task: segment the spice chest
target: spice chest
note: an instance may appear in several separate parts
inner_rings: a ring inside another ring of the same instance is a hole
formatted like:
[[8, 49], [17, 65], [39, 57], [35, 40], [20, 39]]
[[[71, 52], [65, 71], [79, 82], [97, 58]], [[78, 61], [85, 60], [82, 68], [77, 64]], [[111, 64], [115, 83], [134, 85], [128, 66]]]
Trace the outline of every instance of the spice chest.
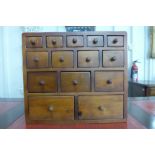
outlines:
[[46, 32], [42, 33], [23, 33], [22, 39], [23, 47], [23, 65], [24, 87], [25, 114], [27, 123], [38, 122], [61, 123], [95, 123], [118, 122], [125, 122], [127, 117], [126, 107], [127, 103], [127, 36], [126, 32]]

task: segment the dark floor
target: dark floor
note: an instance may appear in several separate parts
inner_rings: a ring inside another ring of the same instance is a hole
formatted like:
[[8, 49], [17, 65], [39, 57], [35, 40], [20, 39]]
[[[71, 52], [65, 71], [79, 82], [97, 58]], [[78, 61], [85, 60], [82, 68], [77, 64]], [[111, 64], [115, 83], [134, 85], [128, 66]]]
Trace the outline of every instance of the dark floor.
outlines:
[[57, 124], [26, 124], [25, 122], [24, 111], [23, 100], [21, 99], [8, 100], [0, 99], [0, 128], [19, 129], [29, 129], [48, 128], [46, 129], [53, 128], [88, 128], [111, 129], [138, 129], [155, 128], [154, 124], [155, 120], [155, 97], [147, 97], [143, 98], [129, 98], [128, 105], [128, 116], [127, 123], [114, 123], [94, 124], [72, 124], [68, 125], [64, 124], [59, 125]]

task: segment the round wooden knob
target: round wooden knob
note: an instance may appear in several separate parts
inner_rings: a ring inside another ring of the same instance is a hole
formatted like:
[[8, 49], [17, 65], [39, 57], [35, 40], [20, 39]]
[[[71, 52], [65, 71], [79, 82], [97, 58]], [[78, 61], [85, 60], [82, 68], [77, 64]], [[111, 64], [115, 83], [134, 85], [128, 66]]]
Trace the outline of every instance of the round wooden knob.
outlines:
[[119, 40], [115, 38], [113, 41], [113, 44], [116, 44], [118, 41]]
[[77, 43], [77, 39], [75, 38], [74, 37], [72, 41], [74, 44]]
[[64, 57], [60, 57], [59, 60], [60, 62], [64, 62]]
[[110, 61], [111, 60], [112, 61], [116, 61], [116, 57], [115, 56], [111, 57]]
[[86, 62], [90, 62], [91, 60], [91, 58], [87, 57], [86, 58]]
[[55, 45], [56, 44], [56, 40], [52, 40], [52, 44]]
[[48, 109], [49, 111], [53, 111], [54, 110], [53, 106], [49, 106]]
[[43, 80], [39, 81], [39, 84], [43, 86], [44, 84], [45, 86], [45, 82], [46, 81]]
[[107, 84], [112, 84], [112, 80], [107, 80]]
[[73, 85], [77, 85], [78, 83], [78, 81], [76, 80], [74, 80], [72, 81]]
[[39, 60], [39, 58], [38, 57], [34, 57], [33, 60], [33, 61], [38, 62]]
[[98, 108], [101, 112], [102, 110], [103, 112], [104, 108], [103, 106], [99, 106]]
[[97, 44], [98, 40], [99, 39], [95, 38], [93, 40], [93, 44]]
[[30, 42], [33, 46], [34, 45], [36, 44], [35, 41], [35, 40], [30, 40]]

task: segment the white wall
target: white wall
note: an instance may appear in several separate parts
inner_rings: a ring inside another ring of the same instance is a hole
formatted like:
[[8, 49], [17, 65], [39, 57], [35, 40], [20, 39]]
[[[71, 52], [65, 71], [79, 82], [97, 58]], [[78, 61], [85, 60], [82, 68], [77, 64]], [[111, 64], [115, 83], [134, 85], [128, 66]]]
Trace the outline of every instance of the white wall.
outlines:
[[0, 86], [1, 90], [0, 93], [0, 97], [21, 97], [23, 96], [22, 91], [23, 87], [22, 76], [22, 56], [21, 47], [22, 49], [21, 42], [21, 29], [20, 29], [17, 27], [1, 27], [0, 33], [0, 43], [1, 47], [0, 52], [0, 56], [1, 60], [0, 65]]
[[[46, 27], [0, 27], [0, 98], [4, 98], [5, 97], [10, 98], [22, 98], [23, 96], [23, 90], [22, 69], [22, 47], [21, 36], [22, 32], [27, 31], [39, 31], [43, 32], [47, 31], [51, 32], [55, 31], [60, 32], [65, 31], [65, 28], [62, 26], [56, 26], [48, 27], [50, 26]], [[149, 49], [149, 28], [147, 27], [132, 27], [128, 26], [124, 27], [116, 26], [97, 26], [96, 29], [98, 31], [127, 31], [128, 35], [128, 73], [130, 78], [130, 71], [133, 59], [142, 62], [138, 64], [139, 70], [139, 80], [155, 80], [155, 59], [150, 59], [149, 56], [150, 56]]]

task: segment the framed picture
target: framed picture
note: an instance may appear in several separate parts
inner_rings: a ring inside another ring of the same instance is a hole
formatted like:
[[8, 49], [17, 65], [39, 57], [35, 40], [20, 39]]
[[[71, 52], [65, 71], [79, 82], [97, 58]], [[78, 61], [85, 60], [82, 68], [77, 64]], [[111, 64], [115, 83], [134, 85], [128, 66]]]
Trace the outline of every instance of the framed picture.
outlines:
[[95, 31], [95, 26], [65, 26], [66, 31], [69, 32], [82, 31]]
[[155, 27], [153, 25], [151, 28], [151, 37], [150, 35], [151, 39], [151, 57], [154, 58], [155, 58]]

